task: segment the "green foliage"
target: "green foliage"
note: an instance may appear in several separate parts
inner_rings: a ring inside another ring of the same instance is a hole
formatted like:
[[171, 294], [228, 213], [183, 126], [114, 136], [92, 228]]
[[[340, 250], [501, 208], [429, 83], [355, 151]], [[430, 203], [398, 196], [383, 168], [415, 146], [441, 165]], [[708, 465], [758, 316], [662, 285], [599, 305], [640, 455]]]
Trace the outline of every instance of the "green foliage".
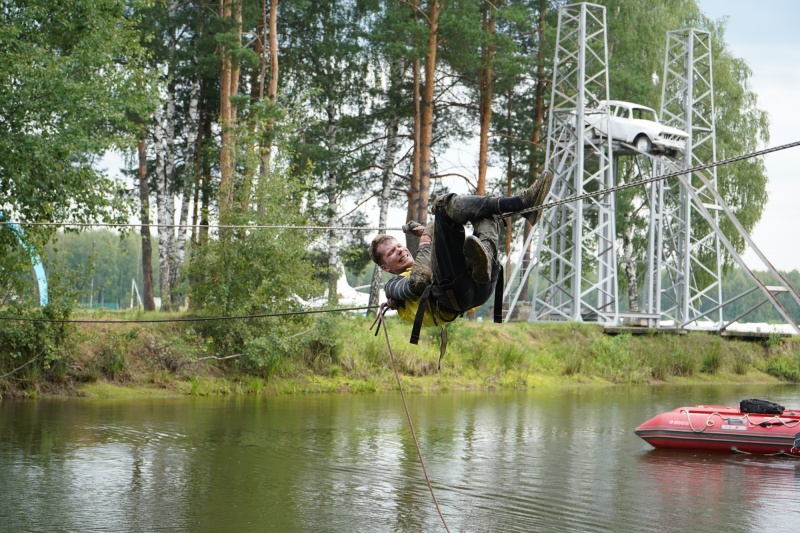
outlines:
[[783, 338], [781, 334], [776, 332], [770, 332], [768, 337], [765, 341], [765, 346], [768, 348], [778, 347], [783, 345]]
[[336, 338], [340, 320], [337, 316], [329, 314], [324, 314], [317, 317], [310, 332], [304, 336], [304, 343], [308, 362], [317, 364], [321, 360], [328, 362], [338, 362], [341, 349], [336, 342]]
[[22, 388], [37, 386], [42, 372], [48, 372], [47, 378], [63, 382], [66, 372], [66, 365], [74, 356], [77, 348], [74, 340], [76, 332], [74, 325], [57, 321], [69, 319], [72, 311], [70, 291], [66, 290], [62, 279], [56, 276], [50, 279], [49, 305], [42, 307], [38, 307], [31, 294], [5, 302], [0, 308], [0, 313], [4, 316], [21, 318], [21, 321], [0, 320], [0, 375], [10, 374], [5, 380], [17, 381]]
[[118, 380], [123, 381], [131, 377], [130, 370], [128, 364], [128, 353], [115, 343], [111, 343], [101, 347], [98, 354], [99, 359], [98, 364], [98, 369], [112, 380]]
[[[305, 257], [308, 235], [299, 230], [256, 229], [245, 232], [226, 231], [219, 237], [193, 249], [187, 272], [190, 281], [189, 294], [192, 309], [203, 316], [284, 314], [302, 310], [298, 297], [305, 298], [319, 290], [313, 279], [315, 271]], [[310, 317], [302, 315], [292, 315], [243, 320], [202, 322], [197, 328], [199, 333], [209, 340], [219, 355], [245, 354], [240, 363], [244, 369], [269, 377], [279, 369], [283, 358], [300, 350], [302, 345], [301, 333], [309, 328]], [[277, 178], [270, 182], [268, 209], [262, 222], [272, 224], [302, 224], [291, 183]], [[235, 214], [230, 222], [237, 223]]]
[[620, 335], [615, 337], [601, 336], [593, 338], [589, 346], [591, 368], [602, 377], [614, 382], [621, 382], [636, 383], [644, 381], [647, 376], [647, 367], [642, 364], [643, 360], [630, 349], [630, 335]]
[[14, 213], [18, 220], [50, 220], [75, 219], [85, 221], [101, 215], [114, 220], [114, 213], [122, 210], [121, 186], [93, 167], [94, 160], [112, 147], [127, 145], [127, 134], [132, 126], [128, 119], [130, 111], [146, 111], [150, 95], [140, 82], [145, 78], [140, 47], [129, 8], [136, 5], [122, 0], [38, 0], [30, 2], [16, 2], [0, 10], [0, 49], [4, 50], [0, 71], [0, 114], [3, 118], [0, 150], [4, 155], [0, 176], [0, 189], [5, 211]]
[[38, 305], [34, 298], [35, 282], [31, 272], [31, 255], [20, 245], [17, 237], [7, 225], [2, 225], [0, 229], [0, 306], [12, 301], [28, 303], [32, 305]]
[[285, 355], [288, 351], [288, 348], [281, 338], [273, 335], [262, 335], [258, 336], [247, 337], [243, 339], [243, 350], [247, 367], [266, 378], [270, 378], [278, 372]]
[[736, 351], [733, 355], [733, 368], [734, 372], [738, 375], [745, 375], [748, 371], [750, 367], [750, 359], [748, 355], [744, 352], [740, 351]]
[[497, 354], [500, 360], [502, 367], [506, 370], [519, 369], [524, 359], [524, 353], [520, 347], [514, 344], [503, 344]]
[[706, 348], [706, 349], [702, 355], [702, 359], [700, 371], [704, 373], [713, 374], [717, 372], [721, 368], [722, 360], [722, 341], [720, 337], [715, 337], [713, 342], [709, 343]]
[[779, 356], [771, 358], [767, 363], [766, 368], [767, 373], [783, 380], [795, 383], [800, 382], [800, 357], [796, 355], [792, 356]]
[[563, 374], [569, 376], [578, 374], [582, 372], [584, 365], [584, 359], [581, 349], [577, 348], [567, 351], [563, 360]]

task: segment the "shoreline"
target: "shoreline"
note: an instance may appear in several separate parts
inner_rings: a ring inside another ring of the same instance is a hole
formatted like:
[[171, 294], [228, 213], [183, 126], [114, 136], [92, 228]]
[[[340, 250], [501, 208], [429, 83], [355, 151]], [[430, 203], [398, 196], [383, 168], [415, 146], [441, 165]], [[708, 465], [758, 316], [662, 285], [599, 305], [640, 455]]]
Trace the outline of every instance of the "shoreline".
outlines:
[[[692, 332], [680, 335], [652, 332], [643, 335], [607, 334], [598, 325], [509, 323], [501, 325], [460, 320], [448, 327], [449, 345], [438, 372], [439, 350], [438, 329], [424, 331], [419, 345], [408, 344], [408, 325], [392, 319], [387, 321], [390, 343], [406, 393], [432, 393], [479, 390], [513, 390], [628, 385], [776, 384], [800, 382], [800, 338], [782, 337], [754, 340], [731, 339], [706, 332]], [[81, 327], [75, 353], [48, 371], [25, 372], [0, 382], [0, 399], [23, 398], [148, 398], [194, 396], [314, 394], [325, 393], [352, 394], [398, 391], [383, 333], [377, 337], [368, 329], [372, 320], [362, 317], [343, 316], [323, 325], [318, 336], [312, 331], [294, 352], [276, 356], [277, 364], [255, 371], [237, 358], [210, 352], [207, 342], [190, 327], [173, 324], [143, 327], [135, 324], [105, 325], [101, 328]]]

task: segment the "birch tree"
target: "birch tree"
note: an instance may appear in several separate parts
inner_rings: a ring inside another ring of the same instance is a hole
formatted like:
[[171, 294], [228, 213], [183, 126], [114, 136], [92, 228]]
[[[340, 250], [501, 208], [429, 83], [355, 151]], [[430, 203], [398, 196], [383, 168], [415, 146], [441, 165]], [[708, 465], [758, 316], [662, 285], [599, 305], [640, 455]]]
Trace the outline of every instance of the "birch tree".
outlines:
[[[138, 84], [147, 76], [134, 15], [129, 9], [129, 3], [119, 0], [77, 0], [73, 1], [36, 0], [5, 3], [0, 13], [0, 47], [4, 53], [0, 66], [0, 150], [3, 154], [0, 166], [0, 208], [5, 216], [23, 224], [27, 221], [46, 222], [80, 221], [126, 222], [129, 208], [123, 201], [122, 185], [94, 165], [108, 149], [135, 150], [141, 128], [129, 117], [149, 115], [151, 92], [148, 84]], [[39, 247], [56, 229], [37, 227], [25, 229], [30, 245]], [[12, 246], [17, 240], [11, 230], [4, 226], [0, 230], [0, 244]], [[12, 273], [3, 270], [0, 274], [0, 285], [5, 286], [5, 276]]]

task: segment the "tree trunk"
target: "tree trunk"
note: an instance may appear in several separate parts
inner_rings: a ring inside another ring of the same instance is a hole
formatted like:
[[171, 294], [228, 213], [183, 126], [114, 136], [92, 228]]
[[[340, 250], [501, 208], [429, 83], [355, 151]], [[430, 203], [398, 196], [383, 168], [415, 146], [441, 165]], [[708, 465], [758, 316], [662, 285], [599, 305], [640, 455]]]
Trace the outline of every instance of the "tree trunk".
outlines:
[[[507, 154], [507, 168], [506, 191], [506, 196], [510, 198], [513, 194], [513, 156], [514, 152], [513, 148], [512, 131], [511, 125], [513, 106], [513, 89], [507, 90], [507, 99], [506, 120], [508, 125]], [[505, 243], [506, 265], [505, 273], [506, 277], [505, 280], [507, 284], [510, 280], [509, 277], [512, 271], [511, 264], [512, 225], [508, 219], [506, 222]]]
[[[164, 250], [168, 264], [168, 270], [165, 274], [169, 275], [169, 296], [162, 294], [162, 309], [167, 311], [176, 307], [176, 299], [177, 295], [173, 293], [178, 284], [177, 281], [178, 269], [175, 252], [175, 228], [171, 226], [175, 224], [176, 173], [175, 168], [175, 109], [176, 89], [174, 83], [170, 83], [168, 89], [167, 113], [165, 123], [165, 150], [166, 160], [164, 190], [166, 199], [164, 212], [167, 220], [161, 224], [166, 224], [170, 227], [162, 227], [159, 233], [159, 251]], [[164, 308], [166, 298], [169, 300]]]
[[480, 131], [478, 175], [478, 181], [476, 191], [476, 195], [486, 195], [486, 176], [488, 165], [488, 143], [492, 115], [493, 69], [493, 57], [494, 53], [492, 40], [495, 32], [495, 21], [496, 17], [495, 6], [485, 0], [482, 4], [482, 26], [486, 40], [481, 49], [481, 66], [479, 70], [479, 111]]
[[[200, 202], [201, 205], [200, 210], [199, 233], [198, 241], [201, 246], [208, 241], [210, 209], [212, 198], [212, 169], [210, 157], [202, 157], [201, 175], [202, 175], [200, 190], [201, 195]], [[212, 121], [208, 112], [204, 112], [201, 119], [201, 138], [210, 140], [212, 137]]]
[[[249, 209], [251, 196], [253, 192], [253, 186], [259, 187], [259, 181], [256, 175], [260, 166], [259, 161], [260, 143], [256, 141], [256, 133], [258, 126], [255, 114], [251, 113], [248, 122], [248, 135], [247, 144], [245, 148], [247, 155], [244, 162], [243, 177], [240, 194], [240, 200], [243, 213]], [[250, 68], [250, 105], [254, 104], [263, 98], [263, 61], [261, 66]], [[261, 36], [264, 30], [261, 20], [257, 27], [254, 51], [258, 57], [263, 57], [264, 53]]]
[[628, 295], [629, 311], [634, 312], [639, 312], [638, 301], [638, 286], [636, 276], [636, 265], [634, 259], [633, 241], [634, 229], [632, 218], [632, 213], [626, 213], [624, 216], [626, 220], [626, 225], [623, 233], [622, 246], [623, 255], [622, 264], [628, 284]]
[[[205, 109], [202, 98], [198, 98], [197, 118], [196, 120], [197, 136], [193, 153], [193, 165], [194, 177], [191, 238], [192, 245], [199, 245], [199, 235], [200, 199], [200, 192], [202, 185], [202, 169], [204, 157], [202, 152], [205, 139], [203, 123], [205, 119]], [[198, 94], [203, 95], [203, 86], [201, 81]]]
[[155, 311], [152, 263], [152, 245], [150, 231], [149, 212], [150, 208], [149, 199], [149, 187], [147, 175], [146, 134], [144, 130], [138, 144], [138, 171], [141, 227], [140, 229], [142, 257], [141, 255], [143, 278], [142, 277], [143, 290], [142, 299], [145, 311]]
[[159, 228], [158, 232], [161, 311], [169, 311], [169, 300], [170, 288], [168, 252], [164, 243], [164, 234], [168, 229], [163, 226], [170, 223], [166, 211], [168, 201], [171, 197], [167, 191], [166, 174], [166, 151], [163, 128], [163, 111], [160, 107], [156, 112], [155, 117], [153, 135], [156, 154], [156, 162], [155, 166], [157, 190], [156, 191], [157, 213]]
[[[399, 149], [398, 137], [399, 129], [399, 115], [392, 95], [399, 93], [399, 86], [402, 81], [401, 63], [395, 57], [392, 61], [390, 68], [390, 93], [389, 104], [391, 108], [387, 125], [387, 141], [382, 172], [382, 185], [379, 200], [379, 227], [385, 227], [387, 222], [392, 180], [397, 150]], [[369, 305], [377, 308], [380, 298], [380, 283], [383, 270], [375, 264], [371, 283]]]
[[[221, 220], [228, 212], [232, 203], [234, 165], [233, 160], [233, 129], [232, 108], [230, 97], [235, 94], [232, 89], [232, 63], [230, 54], [226, 46], [221, 43], [220, 48], [221, 61], [220, 74], [220, 121], [221, 133], [220, 166], [219, 205], [219, 213]], [[231, 6], [230, 1], [220, 0], [220, 19], [227, 20], [231, 18]]]
[[[417, 207], [419, 203], [420, 185], [421, 130], [421, 103], [420, 80], [420, 60], [414, 57], [412, 64], [414, 117], [413, 115], [413, 150], [411, 176], [407, 194], [407, 209], [406, 222], [414, 220], [417, 215]], [[407, 234], [406, 239], [408, 248], [412, 255], [416, 255], [419, 243], [419, 237]], [[415, 24], [418, 20], [417, 1], [413, 0], [412, 7]]]
[[[542, 152], [541, 141], [541, 135], [543, 127], [545, 111], [545, 100], [547, 84], [543, 43], [544, 37], [545, 16], [547, 8], [547, 0], [540, 0], [538, 18], [536, 31], [538, 35], [537, 64], [537, 78], [534, 107], [535, 111], [534, 120], [534, 125], [531, 137], [532, 150], [529, 165], [530, 183], [534, 182], [541, 170], [541, 164], [540, 160]], [[531, 260], [531, 247], [525, 250], [521, 272], [526, 270]], [[528, 297], [528, 283], [526, 282], [520, 293], [520, 301], [526, 301]], [[526, 221], [524, 235], [525, 242], [529, 234], [533, 229], [530, 223]]]
[[428, 19], [428, 36], [425, 60], [425, 79], [421, 103], [420, 138], [420, 170], [419, 193], [416, 208], [416, 215], [415, 220], [423, 224], [427, 223], [427, 209], [429, 201], [431, 175], [433, 122], [434, 104], [435, 70], [438, 45], [438, 32], [439, 26], [438, 22], [442, 0], [431, 0], [429, 4]]
[[[237, 38], [235, 44], [237, 48], [241, 48], [243, 30], [242, 23], [242, 8], [243, 0], [233, 0], [234, 6], [233, 14], [236, 26], [236, 32]], [[241, 63], [236, 59], [232, 57], [231, 62], [230, 76], [231, 74], [230, 91], [231, 96], [238, 96], [239, 88], [239, 80]], [[231, 120], [235, 126], [237, 117], [237, 107], [231, 102], [230, 112], [231, 110]]]
[[[193, 251], [198, 249], [201, 245], [200, 233], [201, 229], [200, 224], [200, 218], [203, 209], [200, 204], [200, 194], [203, 187], [203, 168], [207, 160], [203, 153], [204, 140], [206, 136], [204, 124], [207, 115], [204, 104], [204, 83], [201, 79], [199, 83], [199, 94], [197, 110], [196, 125], [197, 137], [195, 141], [195, 146], [193, 150], [193, 186], [192, 209], [190, 239]], [[186, 304], [187, 308], [191, 309], [191, 301], [187, 298]], [[190, 286], [195, 280], [190, 278], [186, 280]]]
[[[277, 14], [278, 0], [270, 0], [268, 28], [269, 47], [268, 51], [269, 61], [269, 78], [267, 90], [267, 97], [271, 105], [275, 105], [277, 100], [279, 65], [277, 34]], [[269, 120], [265, 129], [261, 159], [258, 202], [258, 212], [260, 217], [264, 216], [266, 199], [266, 189], [271, 171], [271, 160], [274, 138], [273, 130], [274, 122]]]
[[[339, 255], [339, 238], [337, 230], [331, 229], [328, 232], [328, 304], [334, 306], [338, 304], [337, 283], [342, 270]], [[339, 209], [339, 196], [337, 190], [335, 164], [331, 164], [327, 172], [326, 186], [327, 192], [327, 221], [329, 228], [334, 226], [338, 223]], [[337, 134], [338, 128], [335, 104], [330, 98], [325, 106], [328, 119], [327, 138], [327, 150], [329, 154], [335, 154], [337, 149]], [[327, 65], [332, 68], [331, 64]]]

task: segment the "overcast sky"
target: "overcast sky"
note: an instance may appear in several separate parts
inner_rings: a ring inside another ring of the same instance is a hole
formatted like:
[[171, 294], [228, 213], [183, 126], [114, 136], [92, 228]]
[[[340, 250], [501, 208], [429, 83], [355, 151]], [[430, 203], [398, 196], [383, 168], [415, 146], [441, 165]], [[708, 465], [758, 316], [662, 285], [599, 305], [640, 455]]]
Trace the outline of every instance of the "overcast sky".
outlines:
[[[758, 96], [758, 106], [769, 113], [770, 125], [770, 147], [800, 141], [800, 40], [797, 35], [800, 18], [800, 2], [793, 0], [697, 0], [705, 15], [715, 20], [727, 17], [725, 40], [733, 55], [744, 59], [752, 70], [751, 87]], [[751, 235], [755, 243], [776, 268], [787, 271], [800, 269], [800, 247], [794, 230], [800, 220], [800, 180], [797, 175], [800, 162], [800, 146], [768, 155], [764, 159], [769, 180], [768, 187], [769, 199], [761, 219]], [[755, 255], [750, 252], [745, 254], [748, 266], [761, 270]], [[729, 157], [737, 154], [725, 154]]]

